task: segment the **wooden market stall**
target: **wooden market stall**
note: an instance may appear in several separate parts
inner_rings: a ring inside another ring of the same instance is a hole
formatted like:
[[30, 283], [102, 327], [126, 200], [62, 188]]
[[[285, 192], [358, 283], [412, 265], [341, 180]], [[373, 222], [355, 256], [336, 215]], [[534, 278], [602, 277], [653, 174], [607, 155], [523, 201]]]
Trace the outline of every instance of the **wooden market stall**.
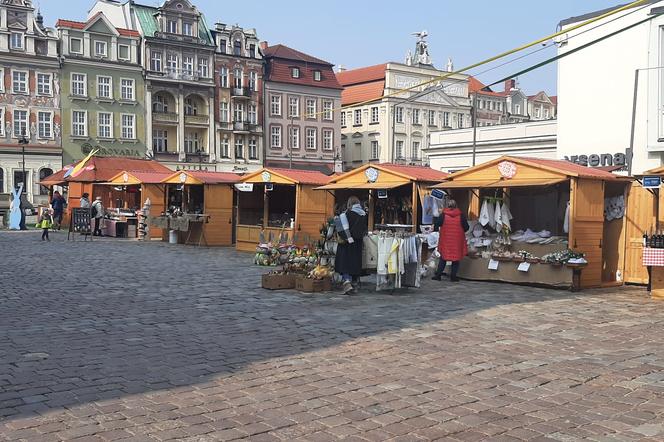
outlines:
[[255, 252], [263, 231], [266, 240], [271, 236], [286, 235], [298, 245], [304, 245], [309, 240], [318, 240], [321, 227], [333, 213], [333, 197], [325, 193], [315, 192], [315, 188], [327, 183], [331, 178], [318, 171], [272, 168], [264, 168], [242, 177], [237, 196], [236, 248], [242, 251]]
[[[579, 273], [578, 289], [622, 284], [625, 265], [625, 205], [623, 201], [632, 179], [601, 170], [577, 165], [566, 161], [505, 156], [453, 174], [435, 188], [445, 189], [465, 206], [470, 221], [477, 220], [484, 203], [507, 203], [513, 217], [510, 234], [522, 230], [529, 239], [520, 243], [520, 235], [511, 235], [518, 240], [506, 240], [514, 251], [523, 251], [538, 257], [559, 253], [567, 249], [584, 254], [588, 262]], [[490, 280], [572, 287], [575, 270], [578, 277], [578, 267], [573, 265], [533, 264], [527, 272], [517, 270], [518, 263], [501, 263], [497, 270], [488, 270], [489, 252], [487, 248], [484, 253], [474, 258], [466, 257], [461, 265], [459, 276], [469, 279]], [[605, 199], [610, 202], [619, 201], [622, 196], [622, 216], [615, 218], [605, 214]], [[542, 233], [542, 239], [537, 239], [537, 231], [546, 232], [554, 239], [549, 241], [546, 233]], [[494, 247], [493, 243], [486, 248]]]
[[178, 243], [214, 246], [232, 246], [233, 208], [233, 185], [241, 180], [238, 174], [231, 173], [183, 170], [171, 174], [161, 182], [165, 187], [165, 215], [151, 219], [152, 225], [165, 229], [177, 231]]
[[332, 178], [329, 183], [317, 189], [334, 192], [336, 203], [335, 214], [345, 210], [346, 200], [352, 195], [358, 196], [368, 208], [368, 222], [369, 230], [380, 229], [400, 229], [415, 232], [422, 223], [422, 204], [425, 196], [429, 191], [429, 187], [445, 179], [449, 174], [428, 167], [401, 165], [389, 163], [376, 163], [363, 166]]
[[[165, 208], [165, 185], [161, 182], [172, 174], [172, 172], [138, 172], [122, 171], [108, 181], [105, 188], [100, 187], [98, 195], [102, 195], [102, 200], [105, 204], [107, 215], [102, 232], [106, 236], [125, 236], [120, 233], [126, 231], [126, 236], [133, 237], [137, 234], [124, 228], [123, 223], [127, 223], [131, 217], [126, 215], [143, 207], [144, 203], [149, 199], [151, 204], [150, 212], [153, 216], [162, 214]], [[162, 239], [164, 234], [163, 230], [156, 227], [149, 229], [149, 238], [156, 239]]]

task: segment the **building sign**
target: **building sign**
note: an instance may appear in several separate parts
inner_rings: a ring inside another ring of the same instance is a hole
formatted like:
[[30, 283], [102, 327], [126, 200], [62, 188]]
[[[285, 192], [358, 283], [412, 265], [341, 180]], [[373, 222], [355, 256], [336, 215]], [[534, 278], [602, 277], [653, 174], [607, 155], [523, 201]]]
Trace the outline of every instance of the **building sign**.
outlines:
[[658, 188], [661, 186], [662, 180], [661, 176], [644, 176], [642, 182], [642, 186], [645, 188]]
[[271, 181], [271, 176], [270, 172], [266, 171], [263, 171], [261, 175], [263, 182], [267, 183]]
[[240, 166], [234, 165], [232, 171], [235, 172], [248, 172], [249, 168], [245, 166]]
[[89, 143], [85, 143], [81, 145], [81, 152], [86, 155], [90, 153], [94, 149], [98, 150], [95, 155], [101, 156], [114, 157], [128, 157], [143, 158], [145, 153], [136, 148], [126, 147], [120, 148], [96, 146], [93, 146]]
[[379, 175], [379, 171], [372, 167], [370, 167], [365, 170], [365, 175], [368, 181], [372, 183], [376, 181], [378, 179]]
[[[462, 97], [467, 98], [468, 94], [466, 84], [453, 81], [440, 80], [440, 81], [433, 83], [429, 83], [422, 87], [422, 89], [433, 86], [442, 87], [444, 93], [451, 96]], [[399, 89], [405, 89], [414, 88], [430, 80], [430, 77], [419, 77], [404, 75], [395, 75], [394, 80], [394, 86]]]
[[234, 184], [235, 187], [238, 191], [243, 192], [252, 192], [253, 190], [253, 183], [237, 183], [239, 184]]
[[503, 178], [511, 179], [516, 175], [517, 171], [517, 166], [515, 163], [508, 161], [501, 161], [497, 166], [499, 172]]
[[593, 167], [600, 167], [615, 166], [626, 167], [628, 162], [626, 154], [622, 153], [608, 154], [610, 153], [604, 153], [602, 154], [581, 155], [565, 156], [564, 159], [566, 160], [579, 165]]

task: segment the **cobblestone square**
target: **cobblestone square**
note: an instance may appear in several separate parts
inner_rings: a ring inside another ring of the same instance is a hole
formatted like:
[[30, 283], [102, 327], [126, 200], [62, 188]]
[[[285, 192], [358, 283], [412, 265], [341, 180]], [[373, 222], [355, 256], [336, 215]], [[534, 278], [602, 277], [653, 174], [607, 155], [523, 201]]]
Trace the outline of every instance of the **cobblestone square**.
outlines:
[[52, 242], [42, 244], [36, 232], [0, 232], [0, 440], [50, 441], [69, 440], [85, 441], [216, 440], [288, 441], [551, 440], [664, 440], [664, 303], [650, 300], [642, 286], [574, 293], [493, 283], [424, 281], [423, 288], [390, 294], [367, 291], [351, 297], [334, 294], [307, 295], [292, 291], [267, 292], [259, 287], [263, 269], [249, 265], [252, 256], [227, 250], [108, 240], [66, 242], [66, 233], [51, 234]]

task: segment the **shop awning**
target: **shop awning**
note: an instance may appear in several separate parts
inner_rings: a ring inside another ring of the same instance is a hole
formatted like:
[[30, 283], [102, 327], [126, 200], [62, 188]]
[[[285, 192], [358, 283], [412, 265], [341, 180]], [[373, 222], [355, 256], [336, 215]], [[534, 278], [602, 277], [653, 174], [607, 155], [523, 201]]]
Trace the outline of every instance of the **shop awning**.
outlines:
[[355, 184], [343, 183], [336, 183], [330, 184], [315, 188], [314, 190], [328, 190], [351, 189], [369, 190], [382, 189], [391, 189], [405, 185], [411, 184], [407, 181], [405, 182], [393, 182], [371, 183], [359, 183]]
[[450, 189], [457, 188], [468, 188], [472, 189], [479, 188], [498, 188], [521, 187], [546, 186], [556, 184], [567, 181], [567, 178], [558, 178], [556, 179], [529, 179], [525, 180], [509, 179], [494, 181], [479, 180], [457, 181], [451, 181], [432, 186], [432, 188]]

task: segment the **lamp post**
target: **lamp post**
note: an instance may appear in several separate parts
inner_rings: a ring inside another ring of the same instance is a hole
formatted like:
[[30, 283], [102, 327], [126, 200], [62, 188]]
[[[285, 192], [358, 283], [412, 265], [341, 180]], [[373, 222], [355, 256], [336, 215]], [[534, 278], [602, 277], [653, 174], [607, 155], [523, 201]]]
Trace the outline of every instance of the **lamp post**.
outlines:
[[27, 189], [27, 183], [25, 165], [25, 147], [29, 142], [26, 137], [25, 129], [23, 130], [22, 135], [18, 142], [21, 147], [22, 155], [22, 171], [23, 189], [19, 197], [19, 206], [21, 213], [20, 230], [27, 230], [25, 223], [25, 208], [23, 204], [23, 193], [25, 193]]

